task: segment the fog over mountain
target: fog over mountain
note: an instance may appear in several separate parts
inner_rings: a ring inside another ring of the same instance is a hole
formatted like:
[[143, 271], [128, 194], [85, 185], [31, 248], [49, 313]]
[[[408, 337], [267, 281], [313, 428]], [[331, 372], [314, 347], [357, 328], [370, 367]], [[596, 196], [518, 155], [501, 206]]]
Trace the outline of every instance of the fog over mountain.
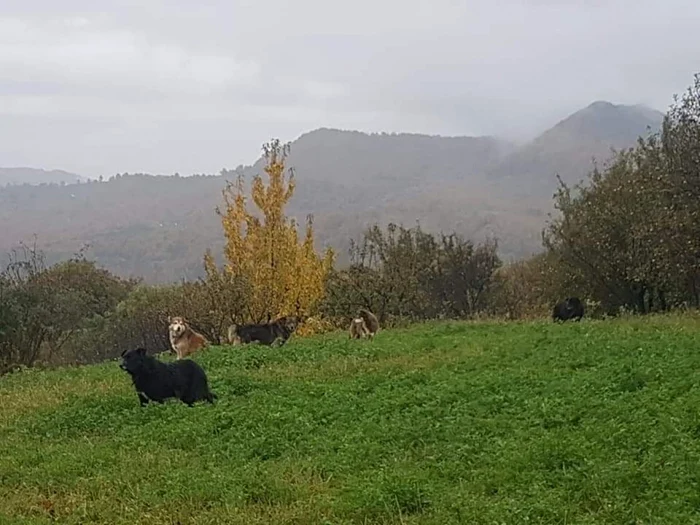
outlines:
[[659, 130], [663, 120], [663, 113], [641, 105], [617, 105], [604, 101], [597, 101], [561, 121], [509, 156], [489, 173], [496, 184], [507, 184], [510, 188], [518, 187], [530, 194], [540, 194], [550, 192], [557, 184], [556, 173], [568, 184], [574, 184], [586, 176], [593, 166], [592, 161], [603, 162], [611, 156], [611, 149], [620, 150], [634, 145], [639, 137]]
[[223, 167], [255, 160], [262, 143], [276, 136], [288, 142], [313, 129], [326, 128], [379, 132], [405, 132], [447, 136], [494, 136], [520, 141], [532, 139], [543, 130], [597, 99], [666, 110], [672, 96], [687, 88], [700, 61], [696, 35], [700, 20], [700, 3], [683, 1], [617, 0], [613, 2], [517, 0], [460, 2], [441, 0], [408, 6], [399, 0], [359, 0], [343, 3], [312, 0], [284, 1], [133, 2], [72, 0], [5, 2], [0, 6], [0, 166], [55, 168], [91, 177], [127, 172], [164, 173], [216, 173]]

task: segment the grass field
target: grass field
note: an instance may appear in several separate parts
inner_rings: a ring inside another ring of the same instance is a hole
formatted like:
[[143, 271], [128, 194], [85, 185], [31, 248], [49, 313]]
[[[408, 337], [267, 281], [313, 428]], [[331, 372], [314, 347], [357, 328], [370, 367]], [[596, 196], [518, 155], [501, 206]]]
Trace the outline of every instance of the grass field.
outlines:
[[283, 348], [213, 348], [195, 358], [205, 367], [219, 402], [190, 408], [176, 402], [140, 408], [127, 375], [113, 362], [97, 366], [44, 371], [31, 370], [0, 378], [0, 523], [200, 524], [233, 523], [345, 524], [349, 523], [492, 524], [550, 523], [567, 524], [700, 524], [700, 318], [673, 316], [554, 325], [550, 323], [436, 323], [380, 333], [374, 342], [348, 341], [343, 334], [291, 341]]

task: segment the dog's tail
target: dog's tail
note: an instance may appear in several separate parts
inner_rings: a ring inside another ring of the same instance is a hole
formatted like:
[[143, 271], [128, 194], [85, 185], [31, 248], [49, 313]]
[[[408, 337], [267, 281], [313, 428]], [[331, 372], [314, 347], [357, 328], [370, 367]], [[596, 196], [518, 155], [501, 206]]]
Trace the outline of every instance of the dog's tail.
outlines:
[[209, 403], [214, 404], [214, 401], [218, 399], [218, 396], [214, 393], [210, 391], [206, 399]]

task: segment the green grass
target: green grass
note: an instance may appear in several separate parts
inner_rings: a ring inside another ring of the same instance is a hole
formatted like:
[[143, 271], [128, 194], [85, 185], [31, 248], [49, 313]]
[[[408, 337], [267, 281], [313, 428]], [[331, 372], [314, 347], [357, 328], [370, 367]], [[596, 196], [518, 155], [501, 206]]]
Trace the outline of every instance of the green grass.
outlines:
[[673, 316], [555, 325], [548, 323], [436, 323], [380, 333], [374, 342], [350, 341], [342, 334], [292, 341], [285, 348], [213, 348], [195, 357], [206, 369], [219, 402], [190, 408], [176, 402], [141, 409], [128, 377], [114, 363], [49, 371], [30, 370], [0, 378], [0, 523], [203, 524], [227, 523], [324, 524], [374, 523], [439, 524], [607, 524], [700, 524], [700, 318]]

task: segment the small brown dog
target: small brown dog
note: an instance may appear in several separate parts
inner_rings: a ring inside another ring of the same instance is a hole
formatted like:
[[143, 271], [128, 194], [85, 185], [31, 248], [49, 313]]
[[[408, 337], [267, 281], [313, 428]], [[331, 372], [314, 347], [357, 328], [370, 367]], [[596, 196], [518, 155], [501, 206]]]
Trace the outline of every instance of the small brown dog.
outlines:
[[367, 336], [369, 332], [363, 318], [359, 317], [353, 319], [350, 326], [349, 331], [350, 332], [349, 339], [359, 339], [363, 338]]
[[379, 323], [377, 318], [372, 312], [362, 307], [359, 311], [358, 317], [362, 318], [365, 324], [368, 334], [367, 334], [370, 339], [372, 339], [380, 329]]
[[171, 345], [177, 356], [178, 361], [192, 354], [198, 350], [207, 347], [209, 344], [205, 337], [192, 329], [187, 322], [184, 317], [177, 316], [175, 317], [168, 317], [169, 327], [169, 336]]

